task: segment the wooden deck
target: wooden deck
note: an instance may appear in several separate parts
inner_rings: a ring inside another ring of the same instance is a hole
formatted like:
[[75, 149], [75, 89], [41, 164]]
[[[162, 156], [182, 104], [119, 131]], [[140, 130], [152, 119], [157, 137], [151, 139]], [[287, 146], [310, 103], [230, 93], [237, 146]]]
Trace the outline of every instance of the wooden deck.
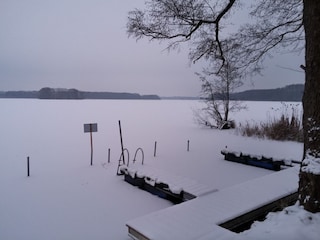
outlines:
[[206, 186], [195, 181], [184, 177], [175, 175], [156, 169], [150, 167], [142, 166], [131, 168], [124, 167], [121, 170], [124, 175], [125, 181], [131, 184], [160, 197], [168, 200], [176, 204], [184, 202], [193, 199], [197, 197], [217, 191], [217, 189]]
[[256, 210], [260, 210], [267, 206], [272, 206], [272, 204], [288, 197], [294, 197], [298, 188], [298, 181], [299, 167], [293, 167], [288, 169], [277, 172], [243, 183], [218, 191], [200, 196], [192, 200], [141, 217], [127, 222], [129, 236], [136, 240], [188, 240], [227, 239], [237, 233], [235, 233], [224, 228], [233, 221], [243, 221], [243, 217], [248, 213], [252, 215]]

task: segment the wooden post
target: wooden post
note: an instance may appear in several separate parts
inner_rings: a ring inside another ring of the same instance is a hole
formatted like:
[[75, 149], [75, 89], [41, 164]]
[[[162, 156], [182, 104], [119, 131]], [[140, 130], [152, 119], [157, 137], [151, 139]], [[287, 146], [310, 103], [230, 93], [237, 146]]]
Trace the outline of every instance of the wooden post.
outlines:
[[123, 141], [122, 136], [121, 123], [119, 119], [119, 125], [120, 137], [121, 145], [122, 159], [124, 165], [125, 163], [124, 156], [124, 152]]
[[190, 140], [188, 140], [187, 143], [187, 151], [189, 151]]
[[93, 146], [92, 131], [92, 124], [90, 124], [90, 135], [91, 149], [91, 167], [93, 164]]
[[154, 157], [156, 157], [157, 143], [157, 141], [155, 141], [154, 148]]
[[29, 178], [30, 174], [30, 166], [29, 155], [27, 158], [27, 175]]

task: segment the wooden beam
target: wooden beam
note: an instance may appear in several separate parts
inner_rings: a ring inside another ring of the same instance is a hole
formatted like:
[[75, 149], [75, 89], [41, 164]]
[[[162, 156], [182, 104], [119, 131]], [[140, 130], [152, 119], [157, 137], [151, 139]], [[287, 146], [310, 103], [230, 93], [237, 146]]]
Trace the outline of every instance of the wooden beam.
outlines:
[[280, 210], [289, 205], [297, 201], [298, 197], [298, 193], [296, 192], [272, 202], [263, 206], [253, 210], [235, 218], [221, 224], [218, 225], [224, 228], [225, 228], [234, 232], [239, 232], [243, 231], [243, 226], [247, 225], [252, 222], [259, 219], [263, 218], [270, 212]]
[[127, 225], [128, 229], [128, 235], [135, 240], [151, 240], [151, 239], [142, 234], [136, 230]]

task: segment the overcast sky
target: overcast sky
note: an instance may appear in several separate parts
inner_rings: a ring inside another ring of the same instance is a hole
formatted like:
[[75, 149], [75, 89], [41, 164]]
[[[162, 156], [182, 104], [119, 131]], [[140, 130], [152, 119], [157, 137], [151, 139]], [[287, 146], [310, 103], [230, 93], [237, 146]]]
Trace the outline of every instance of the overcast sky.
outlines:
[[[200, 91], [200, 82], [194, 72], [200, 72], [202, 68], [201, 63], [191, 65], [184, 50], [168, 53], [164, 50], [167, 45], [145, 40], [136, 41], [132, 38], [128, 38], [126, 31], [127, 15], [128, 11], [143, 7], [145, 0], [0, 0], [0, 91], [17, 90], [38, 90], [43, 87], [52, 87], [75, 88], [80, 90], [97, 91], [131, 92], [145, 94], [157, 94], [161, 96], [198, 96]], [[296, 55], [283, 54], [267, 61], [264, 75], [255, 77], [253, 83], [249, 79], [243, 89], [274, 88], [296, 83], [304, 83], [304, 74], [289, 69], [299, 70], [298, 66], [303, 63], [303, 52], [300, 56]]]

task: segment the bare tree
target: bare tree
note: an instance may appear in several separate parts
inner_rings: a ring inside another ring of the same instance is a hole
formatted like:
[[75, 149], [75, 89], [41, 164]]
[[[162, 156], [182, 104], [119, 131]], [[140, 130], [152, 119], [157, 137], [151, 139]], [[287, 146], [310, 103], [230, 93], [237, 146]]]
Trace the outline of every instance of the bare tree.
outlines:
[[231, 95], [235, 90], [243, 85], [239, 74], [238, 73], [236, 68], [230, 63], [227, 60], [221, 69], [220, 69], [219, 73], [217, 73], [208, 69], [203, 70], [202, 74], [197, 73], [201, 81], [201, 96], [205, 105], [200, 111], [194, 111], [196, 119], [199, 124], [221, 129], [233, 128], [235, 124], [233, 120], [229, 119], [229, 113], [239, 111], [246, 107], [239, 101], [231, 101]]
[[190, 60], [194, 62], [202, 58], [207, 59], [218, 64], [217, 73], [221, 71], [226, 63], [224, 41], [232, 42], [234, 49], [234, 57], [238, 59], [236, 67], [244, 73], [260, 72], [264, 58], [273, 51], [285, 48], [290, 51], [305, 49], [305, 64], [303, 68], [306, 74], [305, 90], [303, 99], [304, 115], [303, 119], [304, 133], [304, 150], [303, 163], [300, 171], [299, 194], [300, 203], [308, 210], [312, 212], [320, 212], [320, 112], [317, 108], [320, 104], [320, 27], [320, 0], [256, 0], [252, 7], [251, 16], [256, 19], [242, 27], [237, 34], [226, 34], [222, 37], [222, 26], [232, 14], [234, 10], [241, 11], [241, 0], [149, 0], [146, 4], [146, 11], [136, 10], [129, 12], [127, 29], [129, 35], [138, 38], [146, 37], [152, 40], [168, 41], [168, 49], [176, 48], [181, 43], [190, 43]]

